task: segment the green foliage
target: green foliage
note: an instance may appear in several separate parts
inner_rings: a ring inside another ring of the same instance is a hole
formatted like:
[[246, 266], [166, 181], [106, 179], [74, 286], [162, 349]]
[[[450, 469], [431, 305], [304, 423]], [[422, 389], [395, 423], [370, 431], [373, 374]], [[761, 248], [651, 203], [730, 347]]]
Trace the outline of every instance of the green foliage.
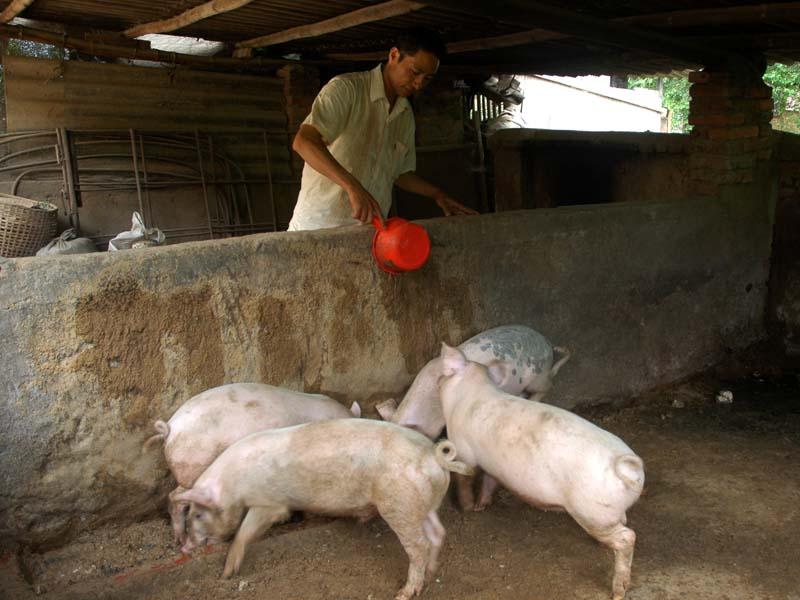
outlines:
[[24, 40], [10, 39], [5, 50], [8, 55], [61, 60], [64, 58], [64, 52], [62, 48], [47, 44]]
[[[787, 64], [775, 63], [766, 68], [764, 80], [772, 89], [772, 95], [774, 102], [774, 111], [773, 128], [782, 130], [796, 132], [800, 132], [800, 63]], [[669, 110], [671, 130], [687, 132], [692, 128], [688, 124], [689, 102], [689, 83], [687, 77], [667, 77], [661, 79], [663, 87], [663, 106]], [[659, 77], [628, 77], [628, 88], [637, 88], [658, 89]]]
[[[8, 41], [5, 50], [5, 54], [13, 56], [23, 56], [47, 59], [60, 60], [64, 60], [64, 49], [56, 46], [25, 40], [12, 39]], [[2, 68], [0, 65], [0, 85], [4, 81]], [[2, 95], [2, 89], [0, 89], [0, 95]]]
[[659, 79], [663, 87], [663, 106], [669, 110], [670, 131], [681, 132], [689, 132], [692, 127], [688, 124], [689, 106], [689, 83], [687, 77], [675, 76], [661, 78], [657, 77], [636, 77], [630, 76], [628, 80], [628, 87], [632, 89], [636, 88], [659, 89]]
[[796, 63], [788, 65], [779, 63], [774, 63], [768, 67], [764, 76], [764, 81], [772, 87], [772, 95], [774, 103], [774, 113], [777, 117], [787, 111], [787, 105], [794, 103], [793, 109], [797, 110], [800, 99], [800, 64]]

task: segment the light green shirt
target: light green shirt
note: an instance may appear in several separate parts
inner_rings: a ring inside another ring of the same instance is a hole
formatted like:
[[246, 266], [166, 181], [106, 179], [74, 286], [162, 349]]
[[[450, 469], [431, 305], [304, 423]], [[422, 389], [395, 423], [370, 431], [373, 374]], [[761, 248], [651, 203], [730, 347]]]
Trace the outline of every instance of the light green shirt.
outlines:
[[[393, 184], [400, 174], [416, 170], [416, 161], [414, 137], [415, 127], [412, 109], [406, 98], [398, 97], [390, 113], [381, 70], [379, 65], [370, 71], [346, 74], [335, 77], [322, 88], [312, 106], [311, 112], [304, 122], [318, 130], [334, 158], [347, 170], [374, 196], [385, 218], [391, 205]], [[351, 215], [351, 208], [345, 191], [338, 185], [306, 164], [303, 170], [301, 188], [289, 230], [302, 230], [344, 226], [358, 223]]]

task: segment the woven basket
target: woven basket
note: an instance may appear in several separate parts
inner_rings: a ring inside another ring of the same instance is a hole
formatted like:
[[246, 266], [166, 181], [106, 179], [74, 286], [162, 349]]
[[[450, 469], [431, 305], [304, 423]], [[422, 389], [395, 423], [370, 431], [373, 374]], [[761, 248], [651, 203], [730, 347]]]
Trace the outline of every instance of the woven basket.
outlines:
[[57, 234], [57, 207], [49, 202], [37, 201], [7, 194], [0, 193], [0, 257], [6, 257], [33, 256], [36, 251], [52, 239]]

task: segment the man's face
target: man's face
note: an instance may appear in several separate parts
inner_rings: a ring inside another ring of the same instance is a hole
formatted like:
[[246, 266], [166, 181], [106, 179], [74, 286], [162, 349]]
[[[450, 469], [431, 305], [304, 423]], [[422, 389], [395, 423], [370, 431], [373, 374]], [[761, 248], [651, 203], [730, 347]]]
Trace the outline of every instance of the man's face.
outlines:
[[432, 80], [439, 67], [439, 59], [433, 54], [424, 50], [420, 50], [413, 54], [402, 55], [396, 47], [391, 49], [386, 69], [389, 83], [398, 97], [408, 97], [421, 90]]

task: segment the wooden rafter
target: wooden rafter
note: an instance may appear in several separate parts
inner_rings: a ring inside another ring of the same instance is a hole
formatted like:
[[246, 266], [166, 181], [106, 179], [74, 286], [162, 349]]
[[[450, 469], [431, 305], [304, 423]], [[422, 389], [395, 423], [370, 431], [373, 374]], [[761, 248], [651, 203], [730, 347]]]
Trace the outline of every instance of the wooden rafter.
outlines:
[[[771, 4], [753, 6], [677, 11], [605, 20], [597, 19], [534, 2], [521, 2], [497, 0], [491, 3], [463, 0], [426, 0], [429, 6], [453, 9], [501, 22], [518, 24], [533, 23], [552, 24], [552, 29], [538, 28], [511, 34], [449, 43], [446, 49], [452, 54], [527, 45], [577, 36], [614, 45], [647, 51], [664, 56], [672, 56], [690, 64], [726, 60], [725, 54], [694, 40], [687, 41], [631, 26], [667, 27], [672, 26], [687, 26], [712, 22], [747, 22], [752, 20], [769, 21], [792, 17], [800, 17], [800, 2]], [[333, 60], [368, 61], [379, 59], [384, 52], [332, 53], [327, 56]]]
[[125, 30], [124, 34], [130, 37], [139, 37], [143, 35], [170, 32], [187, 26], [201, 20], [237, 9], [248, 4], [253, 0], [211, 0], [168, 19], [141, 24]]
[[[716, 49], [697, 45], [649, 30], [645, 30], [567, 10], [552, 5], [534, 1], [512, 0], [494, 0], [490, 3], [477, 0], [428, 0], [429, 6], [460, 10], [465, 13], [499, 22], [541, 27], [550, 30], [618, 47], [650, 52], [657, 55], [673, 57], [689, 63], [726, 63], [731, 57]], [[738, 57], [739, 62], [748, 63], [744, 57]]]
[[236, 48], [253, 48], [274, 45], [298, 39], [314, 37], [372, 22], [382, 20], [422, 9], [426, 4], [409, 0], [389, 0], [389, 1], [363, 8], [328, 19], [307, 25], [301, 26], [243, 41], [236, 44]]
[[[22, 39], [70, 48], [96, 56], [111, 58], [121, 58], [133, 60], [144, 60], [172, 64], [208, 68], [231, 69], [247, 71], [252, 70], [272, 70], [292, 61], [261, 58], [255, 58], [247, 61], [233, 58], [197, 56], [115, 44], [84, 39], [77, 37], [25, 27], [0, 24], [0, 39]], [[307, 64], [325, 64], [325, 61], [306, 61]]]
[[7, 23], [20, 14], [36, 0], [13, 0], [0, 14], [0, 23]]
[[[693, 9], [641, 15], [612, 19], [612, 23], [650, 27], [658, 29], [689, 27], [711, 23], [720, 24], [750, 23], [754, 21], [779, 23], [800, 18], [800, 2], [786, 3], [779, 3], [705, 9]], [[447, 45], [448, 53], [455, 54], [465, 52], [539, 43], [551, 40], [564, 39], [572, 36], [539, 28], [517, 33], [451, 43]]]

